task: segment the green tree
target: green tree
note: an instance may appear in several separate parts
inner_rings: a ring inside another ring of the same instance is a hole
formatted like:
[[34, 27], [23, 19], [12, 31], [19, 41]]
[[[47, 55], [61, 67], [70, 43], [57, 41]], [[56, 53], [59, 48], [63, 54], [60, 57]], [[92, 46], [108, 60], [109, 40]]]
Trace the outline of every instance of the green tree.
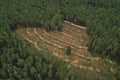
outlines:
[[67, 55], [70, 55], [72, 50], [70, 46], [68, 46], [66, 52]]

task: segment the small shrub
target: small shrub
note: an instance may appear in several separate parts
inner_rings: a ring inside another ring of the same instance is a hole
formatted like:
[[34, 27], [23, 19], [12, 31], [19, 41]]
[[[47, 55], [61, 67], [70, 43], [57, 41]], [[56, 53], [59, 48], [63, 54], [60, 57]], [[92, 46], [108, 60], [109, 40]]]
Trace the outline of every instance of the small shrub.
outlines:
[[72, 50], [70, 46], [68, 46], [66, 52], [67, 55], [70, 55]]

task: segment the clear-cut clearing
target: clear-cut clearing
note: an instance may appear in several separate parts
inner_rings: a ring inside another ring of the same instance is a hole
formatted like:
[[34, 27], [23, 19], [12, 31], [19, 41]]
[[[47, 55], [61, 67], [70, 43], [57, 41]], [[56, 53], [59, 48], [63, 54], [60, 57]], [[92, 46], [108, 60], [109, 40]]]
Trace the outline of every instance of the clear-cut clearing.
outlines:
[[[95, 70], [96, 72], [100, 72], [107, 71], [114, 72], [114, 69], [115, 65], [112, 61], [108, 60], [105, 60], [98, 57], [92, 57], [90, 53], [87, 49], [87, 45], [86, 47], [88, 41], [88, 37], [86, 33], [87, 28], [85, 27], [80, 26], [69, 22], [68, 21], [64, 21], [62, 28], [62, 31], [52, 31], [48, 32], [42, 28], [38, 28], [36, 25], [36, 28], [18, 28], [16, 32], [23, 38], [30, 43], [33, 44], [36, 49], [40, 51], [43, 50], [49, 49], [52, 53], [52, 55], [56, 56], [56, 57], [64, 60], [69, 63], [73, 66], [78, 67], [83, 69], [87, 69], [92, 71]], [[66, 50], [69, 45], [72, 49], [72, 51], [70, 55], [68, 55], [66, 54]], [[108, 66], [109, 64], [109, 68]]]

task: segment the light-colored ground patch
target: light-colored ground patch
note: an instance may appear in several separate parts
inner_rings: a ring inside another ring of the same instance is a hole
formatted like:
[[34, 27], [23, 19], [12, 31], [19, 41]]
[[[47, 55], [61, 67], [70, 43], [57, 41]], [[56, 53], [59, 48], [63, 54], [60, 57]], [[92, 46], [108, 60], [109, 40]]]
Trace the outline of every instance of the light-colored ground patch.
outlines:
[[[87, 69], [92, 71], [95, 70], [96, 72], [100, 72], [107, 71], [114, 72], [114, 69], [116, 64], [113, 62], [109, 60], [104, 60], [98, 57], [92, 57], [88, 50], [87, 52], [87, 47], [86, 45], [88, 41], [88, 37], [86, 33], [87, 28], [71, 23], [67, 21], [66, 20], [63, 24], [63, 28], [61, 32], [57, 31], [53, 31], [47, 32], [42, 28], [23, 28], [17, 29], [17, 33], [21, 35], [25, 40], [34, 45], [35, 48], [40, 51], [42, 50], [49, 49], [51, 52], [52, 50], [52, 55], [56, 56], [56, 57], [64, 60], [69, 63], [73, 66], [82, 68], [83, 69]], [[65, 54], [66, 50], [68, 46], [71, 46], [72, 50], [72, 51], [71, 55], [69, 55]], [[108, 66], [109, 64], [109, 68]], [[104, 70], [105, 69], [107, 70]]]

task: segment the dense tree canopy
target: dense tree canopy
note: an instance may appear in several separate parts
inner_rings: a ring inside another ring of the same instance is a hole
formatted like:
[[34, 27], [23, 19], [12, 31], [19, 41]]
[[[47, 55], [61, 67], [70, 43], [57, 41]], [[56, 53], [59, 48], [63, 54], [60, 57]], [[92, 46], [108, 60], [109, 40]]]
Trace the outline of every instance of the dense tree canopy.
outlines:
[[[120, 15], [119, 17], [120, 11], [120, 0], [0, 0], [0, 79], [6, 80], [4, 79], [18, 80], [22, 79], [29, 80], [49, 80], [78, 80], [82, 79], [83, 76], [73, 75], [72, 71], [74, 71], [68, 68], [65, 62], [57, 60], [56, 62], [56, 59], [46, 55], [42, 55], [45, 53], [50, 53], [46, 51], [41, 52], [41, 55], [37, 55], [40, 53], [31, 47], [27, 48], [27, 42], [18, 38], [16, 34], [12, 31], [21, 25], [27, 27], [43, 27], [47, 30], [61, 30], [63, 20], [67, 20], [80, 25], [85, 26], [88, 28], [89, 41], [88, 46], [89, 52], [90, 50], [92, 54], [99, 54], [103, 56], [110, 56], [113, 60], [113, 58], [119, 61], [120, 59]], [[118, 75], [117, 77], [119, 77], [119, 72]]]

